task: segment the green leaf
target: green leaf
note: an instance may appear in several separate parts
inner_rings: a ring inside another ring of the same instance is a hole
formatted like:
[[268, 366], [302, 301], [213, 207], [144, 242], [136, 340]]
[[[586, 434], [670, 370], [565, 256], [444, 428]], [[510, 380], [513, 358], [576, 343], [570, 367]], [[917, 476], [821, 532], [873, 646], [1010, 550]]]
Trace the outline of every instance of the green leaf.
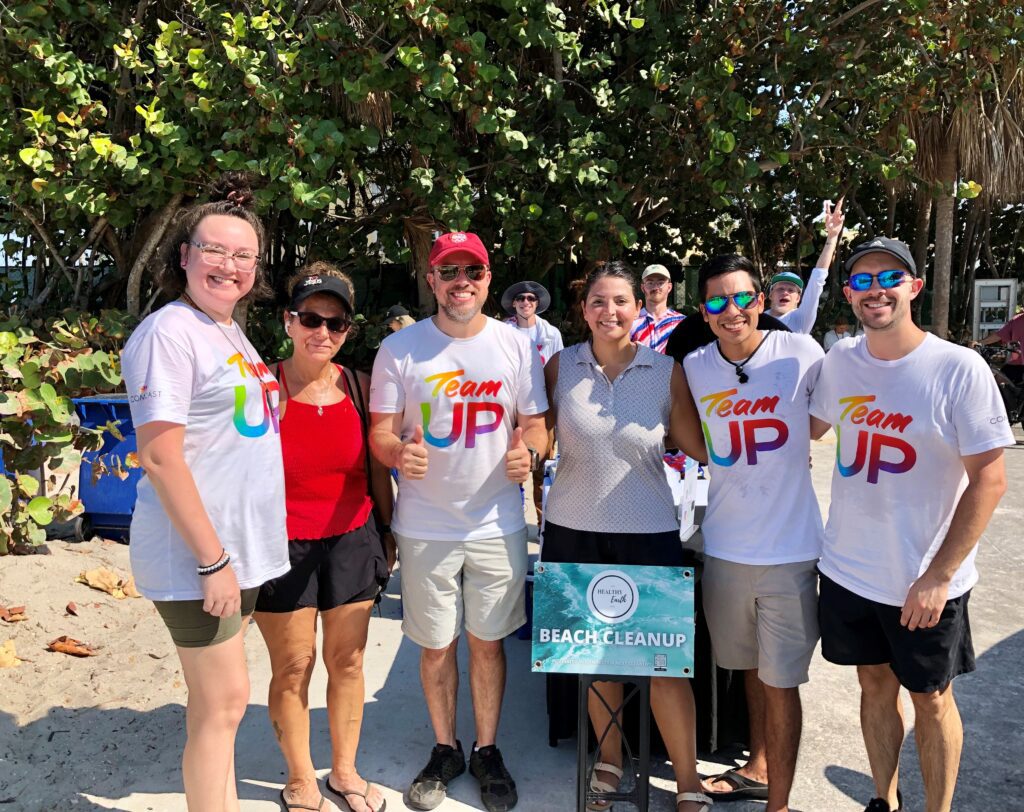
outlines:
[[477, 66], [477, 74], [482, 80], [488, 83], [492, 83], [497, 79], [501, 72], [501, 69], [497, 66], [488, 63], [484, 63]]
[[516, 130], [507, 130], [501, 135], [511, 151], [517, 151], [526, 150], [529, 145], [526, 135], [520, 131]]
[[40, 485], [39, 481], [30, 474], [17, 474], [16, 479], [19, 492], [25, 497], [32, 497], [39, 493]]
[[732, 153], [736, 146], [736, 139], [732, 132], [717, 130], [712, 134], [712, 146], [719, 151], [726, 154]]
[[0, 514], [7, 514], [11, 509], [13, 502], [13, 489], [10, 479], [4, 475], [0, 475]]
[[49, 524], [52, 520], [53, 516], [52, 511], [53, 503], [51, 499], [47, 497], [34, 497], [27, 505], [25, 509], [28, 515], [39, 525], [44, 526]]
[[983, 190], [983, 186], [973, 180], [960, 183], [955, 196], [962, 199], [972, 199], [978, 197]]
[[635, 17], [630, 19], [630, 24], [632, 28], [638, 30], [643, 28], [645, 24], [645, 20], [642, 18], [637, 18]]

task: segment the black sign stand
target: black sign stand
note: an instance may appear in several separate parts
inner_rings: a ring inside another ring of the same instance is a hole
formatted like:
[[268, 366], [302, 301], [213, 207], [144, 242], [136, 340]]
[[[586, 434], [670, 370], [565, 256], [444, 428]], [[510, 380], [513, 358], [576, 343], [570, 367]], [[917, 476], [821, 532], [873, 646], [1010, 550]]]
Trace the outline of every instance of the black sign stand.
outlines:
[[[577, 812], [586, 812], [588, 802], [627, 802], [633, 804], [639, 812], [648, 812], [650, 761], [650, 677], [579, 674], [577, 737], [578, 744], [577, 767]], [[630, 791], [598, 792], [591, 790], [590, 784], [594, 769], [589, 764], [589, 725], [588, 698], [592, 689], [612, 717], [606, 730], [598, 732], [597, 754], [613, 725], [619, 730], [624, 749], [623, 782], [630, 775], [634, 781]], [[633, 697], [639, 702], [639, 737], [637, 758], [633, 758], [633, 753], [622, 725], [622, 718], [625, 707]], [[624, 691], [621, 706], [613, 709], [594, 687], [595, 682], [614, 682], [632, 685], [632, 690]]]

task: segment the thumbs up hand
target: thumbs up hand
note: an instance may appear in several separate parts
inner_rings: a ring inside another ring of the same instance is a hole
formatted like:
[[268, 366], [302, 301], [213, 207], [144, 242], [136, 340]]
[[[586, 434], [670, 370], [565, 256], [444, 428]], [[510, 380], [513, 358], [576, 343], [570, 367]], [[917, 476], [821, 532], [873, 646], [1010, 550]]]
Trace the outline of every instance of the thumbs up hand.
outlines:
[[404, 443], [399, 454], [396, 466], [403, 478], [414, 480], [424, 479], [427, 471], [428, 463], [428, 452], [424, 437], [424, 433], [422, 425], [416, 425], [412, 439]]
[[523, 431], [522, 427], [516, 427], [510, 440], [509, 447], [506, 457], [506, 475], [509, 480], [519, 483], [525, 483], [530, 475], [531, 455], [523, 439]]

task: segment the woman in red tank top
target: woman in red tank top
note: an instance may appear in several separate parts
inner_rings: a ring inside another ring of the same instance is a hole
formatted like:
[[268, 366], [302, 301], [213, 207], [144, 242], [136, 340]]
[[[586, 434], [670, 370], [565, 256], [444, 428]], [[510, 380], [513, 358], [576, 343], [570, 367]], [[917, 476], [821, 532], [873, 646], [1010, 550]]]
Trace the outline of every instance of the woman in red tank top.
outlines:
[[353, 298], [351, 279], [327, 263], [316, 262], [301, 269], [290, 282], [291, 301], [284, 315], [285, 328], [294, 345], [293, 355], [278, 365], [290, 572], [263, 585], [256, 607], [255, 619], [268, 645], [272, 668], [268, 711], [290, 774], [280, 797], [286, 808], [319, 808], [323, 801], [310, 751], [308, 687], [316, 655], [316, 627], [318, 614], [323, 623], [323, 659], [328, 671], [327, 705], [333, 750], [332, 769], [325, 782], [328, 791], [340, 797], [355, 812], [382, 812], [386, 805], [380, 789], [361, 778], [355, 767], [364, 700], [363, 658], [372, 606], [393, 565], [395, 544], [389, 528], [393, 498], [389, 471], [372, 459], [366, 441], [369, 378], [331, 362], [352, 330]]

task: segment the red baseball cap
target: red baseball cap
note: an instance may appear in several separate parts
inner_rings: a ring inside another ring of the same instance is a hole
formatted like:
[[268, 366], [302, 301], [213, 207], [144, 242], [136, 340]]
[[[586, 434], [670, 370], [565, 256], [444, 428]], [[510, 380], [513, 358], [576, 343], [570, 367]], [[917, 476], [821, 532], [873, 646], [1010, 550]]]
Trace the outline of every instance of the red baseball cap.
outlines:
[[437, 238], [431, 250], [428, 261], [431, 267], [441, 264], [445, 257], [455, 252], [467, 252], [480, 264], [489, 265], [488, 253], [479, 237], [475, 234], [468, 232], [453, 232], [444, 234]]

